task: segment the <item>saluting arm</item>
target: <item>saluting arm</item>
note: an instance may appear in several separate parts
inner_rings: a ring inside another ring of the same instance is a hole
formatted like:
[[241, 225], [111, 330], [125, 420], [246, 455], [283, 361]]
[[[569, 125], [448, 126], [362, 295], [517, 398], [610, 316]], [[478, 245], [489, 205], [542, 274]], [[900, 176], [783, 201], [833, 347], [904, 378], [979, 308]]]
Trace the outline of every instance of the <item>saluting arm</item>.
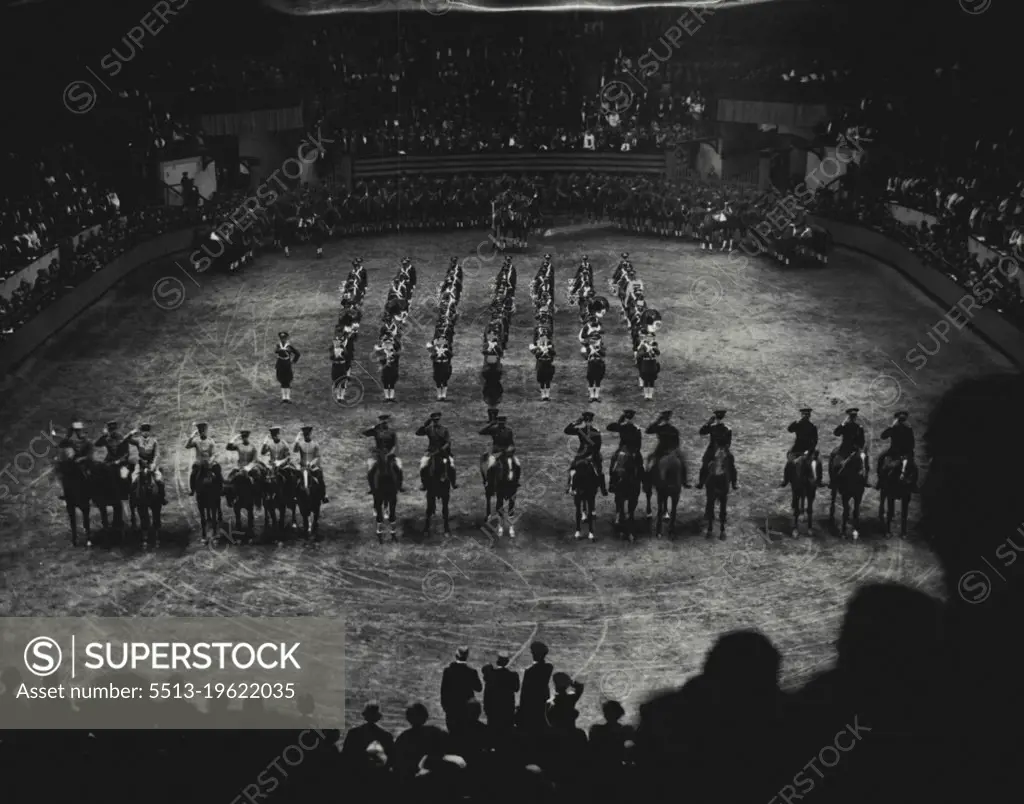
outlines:
[[833, 434], [836, 436], [842, 436], [844, 431], [844, 425], [841, 424], [834, 429]]

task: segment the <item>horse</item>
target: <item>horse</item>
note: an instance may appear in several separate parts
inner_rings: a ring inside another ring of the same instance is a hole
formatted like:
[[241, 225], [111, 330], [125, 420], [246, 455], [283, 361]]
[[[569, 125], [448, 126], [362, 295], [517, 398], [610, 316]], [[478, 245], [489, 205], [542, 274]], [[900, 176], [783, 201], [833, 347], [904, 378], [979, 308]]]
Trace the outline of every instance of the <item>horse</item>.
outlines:
[[[318, 526], [321, 506], [325, 495], [325, 491], [323, 483], [317, 475], [308, 468], [302, 468], [295, 489], [295, 496], [299, 510], [303, 518], [303, 536], [307, 537], [312, 534], [314, 539], [318, 539]], [[309, 522], [312, 517], [312, 524]]]
[[832, 490], [829, 522], [835, 525], [835, 512], [837, 495], [841, 496], [843, 507], [841, 538], [846, 538], [848, 520], [852, 520], [851, 538], [855, 541], [860, 537], [858, 531], [860, 506], [866, 485], [862, 452], [859, 448], [843, 459], [837, 454], [830, 467], [831, 484]]
[[484, 481], [486, 501], [486, 521], [490, 520], [492, 508], [492, 497], [494, 500], [494, 509], [500, 520], [500, 531], [504, 532], [507, 528], [510, 540], [515, 538], [514, 527], [509, 519], [514, 515], [518, 485], [511, 450], [497, 456], [493, 465], [488, 470], [487, 465], [490, 456], [486, 454], [481, 458], [481, 473]]
[[879, 518], [884, 523], [886, 537], [892, 537], [892, 523], [895, 512], [895, 503], [897, 499], [901, 501], [901, 525], [900, 538], [907, 539], [907, 524], [910, 500], [914, 489], [914, 478], [911, 472], [904, 469], [904, 458], [886, 457], [883, 461], [879, 474], [880, 497]]
[[679, 496], [682, 488], [689, 488], [685, 463], [676, 452], [670, 452], [660, 456], [652, 465], [645, 477], [644, 490], [647, 500], [647, 517], [651, 515], [651, 498], [652, 488], [656, 491], [658, 505], [655, 532], [656, 537], [660, 538], [662, 534], [663, 522], [669, 519], [669, 537], [674, 538]]
[[81, 512], [87, 547], [91, 547], [90, 518], [91, 505], [90, 480], [91, 466], [85, 461], [72, 458], [65, 458], [59, 461], [59, 472], [64, 500], [69, 519], [73, 546], [78, 547], [78, 531], [76, 510]]
[[643, 467], [639, 456], [628, 452], [620, 452], [616, 460], [611, 474], [616, 512], [615, 523], [620, 537], [624, 535], [631, 544], [635, 541], [635, 514], [643, 484]]
[[251, 543], [254, 539], [254, 509], [262, 505], [257, 481], [244, 471], [237, 471], [229, 482], [225, 491], [225, 500], [234, 511], [236, 531], [242, 531], [241, 511], [246, 511], [246, 524], [243, 544]]
[[449, 505], [451, 489], [451, 481], [445, 457], [441, 452], [432, 452], [429, 457], [426, 472], [426, 496], [427, 504], [425, 524], [423, 534], [429, 536], [431, 521], [436, 511], [437, 500], [441, 500], [441, 512], [445, 537], [451, 535], [449, 520]]
[[296, 498], [295, 491], [296, 479], [293, 471], [272, 465], [269, 469], [263, 484], [263, 500], [265, 529], [272, 528], [277, 535], [276, 542], [279, 547], [283, 544], [283, 534], [286, 528], [285, 520], [287, 510], [291, 508], [292, 518], [292, 527], [296, 528]]
[[195, 480], [195, 495], [199, 512], [202, 532], [202, 537], [205, 545], [210, 542], [210, 538], [207, 534], [207, 525], [211, 527], [215, 538], [223, 522], [223, 518], [221, 505], [222, 483], [220, 475], [210, 466], [203, 464], [198, 470]]
[[[93, 504], [99, 509], [102, 530], [112, 529], [122, 533], [124, 529], [124, 508], [122, 503], [130, 497], [130, 471], [125, 461], [120, 460], [112, 463], [96, 463], [90, 475], [90, 491]], [[111, 517], [108, 518], [107, 508], [111, 509]]]
[[143, 547], [148, 548], [151, 536], [156, 547], [160, 547], [160, 536], [162, 503], [160, 490], [156, 482], [152, 468], [144, 463], [139, 469], [138, 477], [133, 481], [129, 499], [131, 524], [134, 529], [136, 521], [136, 512], [138, 512], [140, 526], [143, 533]]
[[576, 530], [573, 538], [578, 540], [582, 538], [581, 525], [585, 520], [588, 540], [594, 541], [593, 523], [599, 480], [597, 469], [593, 459], [589, 457], [577, 462], [572, 484], [575, 508], [575, 516]]
[[399, 481], [398, 466], [390, 456], [383, 456], [377, 462], [371, 477], [371, 487], [373, 491], [373, 504], [376, 516], [376, 532], [379, 543], [383, 544], [384, 538], [384, 514], [386, 508], [391, 542], [397, 542], [395, 509], [396, 510]]
[[790, 482], [792, 493], [792, 504], [793, 520], [792, 537], [796, 538], [799, 534], [798, 528], [800, 515], [806, 512], [808, 533], [813, 530], [813, 508], [817, 490], [817, 479], [812, 467], [813, 462], [810, 456], [805, 453], [801, 453], [789, 461], [790, 471]]
[[707, 538], [711, 538], [713, 529], [715, 502], [719, 504], [719, 539], [724, 541], [726, 537], [725, 529], [727, 518], [727, 505], [730, 481], [729, 464], [729, 453], [724, 447], [717, 447], [714, 451], [708, 465], [705, 483], [706, 497], [705, 516], [707, 524], [706, 532]]

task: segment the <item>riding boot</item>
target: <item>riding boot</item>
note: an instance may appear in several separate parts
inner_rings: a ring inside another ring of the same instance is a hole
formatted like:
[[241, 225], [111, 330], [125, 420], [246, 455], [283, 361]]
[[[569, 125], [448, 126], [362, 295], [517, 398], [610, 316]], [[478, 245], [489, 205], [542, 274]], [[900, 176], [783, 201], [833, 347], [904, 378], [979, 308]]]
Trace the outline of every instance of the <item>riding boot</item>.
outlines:
[[453, 489], [457, 489], [458, 487], [456, 480], [456, 471], [454, 467], [449, 463], [447, 469], [451, 487]]
[[738, 490], [738, 477], [733, 457], [730, 454], [729, 459], [729, 471], [731, 483], [733, 490]]
[[400, 493], [405, 493], [404, 484], [404, 476], [402, 470], [396, 466], [396, 471], [398, 483], [398, 487], [397, 491]]
[[820, 488], [824, 486], [822, 478], [822, 468], [821, 461], [816, 459], [814, 462], [816, 482], [817, 487]]
[[780, 488], [785, 488], [789, 484], [790, 480], [790, 464], [787, 458], [787, 462], [784, 468], [784, 475], [782, 483], [780, 484]]
[[195, 467], [193, 467], [190, 473], [189, 480], [189, 495], [194, 497], [195, 493], [195, 483], [197, 471]]
[[426, 467], [420, 470], [421, 487], [421, 491], [426, 491], [428, 483], [428, 468]]
[[374, 471], [372, 467], [367, 473], [368, 493], [372, 495], [374, 493], [373, 484], [373, 473]]
[[608, 496], [608, 490], [606, 486], [606, 482], [605, 477], [603, 472], [599, 474], [600, 490], [603, 496]]
[[[876, 460], [876, 481], [874, 486], [875, 490], [880, 491], [881, 489], [881, 480], [882, 474], [881, 469], [884, 456], [880, 455]], [[867, 477], [867, 473], [865, 471], [865, 478]]]
[[162, 505], [167, 507], [168, 503], [166, 493], [166, 487], [164, 481], [159, 481], [157, 484], [160, 496], [161, 504]]

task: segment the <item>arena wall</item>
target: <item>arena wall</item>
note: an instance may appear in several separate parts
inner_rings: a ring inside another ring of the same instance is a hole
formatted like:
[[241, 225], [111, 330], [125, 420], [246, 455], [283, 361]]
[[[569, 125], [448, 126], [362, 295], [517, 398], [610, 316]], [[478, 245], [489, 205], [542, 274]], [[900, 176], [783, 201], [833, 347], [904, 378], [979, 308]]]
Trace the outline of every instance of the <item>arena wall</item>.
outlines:
[[[888, 237], [863, 227], [828, 219], [814, 218], [812, 220], [830, 231], [836, 245], [861, 252], [897, 270], [934, 299], [943, 310], [930, 330], [921, 333], [923, 339], [929, 331], [942, 339], [955, 337], [958, 330], [968, 326], [990, 345], [1020, 367], [1024, 369], [1024, 332], [996, 312], [981, 308], [981, 291], [977, 297], [942, 273], [924, 265], [912, 252]], [[1003, 282], [1017, 279], [999, 274], [996, 278]]]
[[45, 309], [4, 343], [0, 355], [0, 376], [11, 372], [33, 352], [96, 302], [120, 281], [138, 268], [153, 261], [189, 249], [193, 236], [193, 229], [165, 234], [141, 244], [130, 250]]

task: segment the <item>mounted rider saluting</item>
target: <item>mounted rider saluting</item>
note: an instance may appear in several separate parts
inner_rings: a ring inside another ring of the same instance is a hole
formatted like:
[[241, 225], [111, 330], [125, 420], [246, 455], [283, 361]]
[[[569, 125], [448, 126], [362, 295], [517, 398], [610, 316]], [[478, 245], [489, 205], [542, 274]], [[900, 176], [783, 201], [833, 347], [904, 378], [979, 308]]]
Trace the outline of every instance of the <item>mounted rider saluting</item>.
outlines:
[[240, 442], [236, 442], [234, 438], [225, 445], [226, 450], [237, 453], [237, 465], [229, 473], [226, 479], [229, 484], [239, 474], [251, 475], [254, 469], [257, 469], [255, 482], [259, 482], [262, 474], [257, 470], [263, 467], [258, 460], [258, 450], [256, 445], [250, 442], [249, 438], [252, 431], [243, 428], [239, 433]]
[[222, 483], [221, 468], [215, 458], [216, 449], [214, 441], [208, 437], [208, 425], [204, 422], [197, 422], [196, 431], [186, 440], [185, 449], [195, 449], [195, 458], [192, 465], [189, 480], [189, 496], [195, 496], [195, 482], [201, 467], [209, 467]]
[[583, 461], [591, 460], [598, 475], [600, 489], [603, 495], [607, 496], [603, 467], [603, 459], [601, 454], [602, 438], [601, 431], [593, 425], [594, 414], [590, 411], [584, 411], [578, 419], [566, 426], [563, 432], [568, 435], [576, 435], [579, 440], [578, 450], [570, 467], [566, 493], [571, 495], [573, 488], [573, 481], [578, 467]]
[[635, 411], [627, 408], [617, 421], [609, 424], [606, 429], [619, 434], [619, 444], [611, 457], [609, 465], [609, 473], [611, 478], [610, 491], [615, 492], [616, 480], [615, 470], [617, 461], [622, 454], [630, 454], [640, 458], [642, 449], [642, 431], [634, 422]]
[[859, 408], [853, 407], [846, 410], [846, 418], [834, 431], [834, 435], [841, 438], [841, 444], [830, 454], [830, 477], [829, 488], [833, 488], [836, 460], [844, 461], [855, 452], [860, 452], [863, 465], [864, 481], [866, 485], [868, 481], [869, 465], [867, 453], [865, 449], [866, 439], [865, 431], [858, 420]]
[[731, 453], [732, 433], [731, 428], [723, 422], [727, 411], [723, 409], [716, 409], [707, 423], [701, 427], [699, 434], [709, 436], [709, 442], [703, 457], [697, 489], [703, 488], [706, 480], [709, 464], [713, 457], [716, 450], [722, 448], [726, 450], [731, 485], [734, 490], [738, 489], [737, 476], [734, 459]]
[[416, 436], [424, 436], [428, 438], [428, 448], [420, 463], [421, 490], [426, 490], [428, 483], [428, 468], [430, 460], [434, 455], [440, 455], [447, 469], [452, 489], [457, 489], [456, 476], [454, 461], [451, 451], [451, 443], [450, 434], [447, 428], [441, 424], [441, 412], [434, 412], [416, 432]]
[[318, 443], [312, 439], [313, 426], [306, 425], [301, 427], [301, 435], [296, 437], [291, 450], [299, 455], [299, 469], [309, 471], [320, 483], [324, 495], [321, 504], [326, 504], [330, 501], [327, 495], [326, 484], [321, 465], [321, 453]]
[[[670, 421], [672, 414], [672, 410], [666, 410], [661, 412], [656, 420], [645, 429], [645, 434], [654, 435], [658, 438], [655, 449], [648, 457], [645, 466], [645, 472], [650, 473], [661, 457], [673, 453], [677, 455], [681, 463], [685, 466], [685, 459], [680, 446], [680, 434], [678, 430]], [[688, 483], [683, 486], [689, 488]]]
[[138, 460], [131, 475], [132, 485], [136, 483], [144, 465], [149, 467], [160, 494], [162, 505], [167, 505], [166, 490], [161, 471], [158, 464], [159, 450], [158, 440], [151, 433], [151, 425], [147, 423], [141, 423], [139, 428], [131, 430], [126, 436], [125, 441], [136, 448], [138, 455]]
[[881, 433], [880, 438], [884, 440], [890, 440], [890, 447], [879, 455], [876, 462], [876, 480], [875, 489], [880, 491], [883, 461], [888, 457], [904, 461], [901, 474], [909, 479], [912, 484], [916, 487], [917, 477], [917, 468], [914, 460], [915, 444], [915, 437], [912, 427], [906, 422], [910, 414], [906, 411], [900, 411], [895, 414], [892, 424]]
[[490, 453], [484, 453], [484, 485], [486, 489], [486, 474], [497, 462], [500, 458], [508, 456], [512, 460], [514, 480], [517, 484], [521, 471], [521, 466], [515, 454], [514, 432], [507, 424], [507, 416], [499, 414], [497, 408], [488, 408], [488, 424], [480, 431], [479, 435], [492, 437], [492, 445]]
[[[84, 426], [82, 422], [74, 421], [69, 429], [64, 439], [60, 442], [59, 447], [63, 450], [66, 457], [65, 460], [80, 464], [91, 462], [94, 448], [93, 442], [84, 435]], [[56, 474], [60, 489], [62, 489], [62, 468], [64, 461], [59, 460], [56, 465]], [[62, 490], [58, 497], [62, 502], [65, 498]]]
[[787, 432], [796, 434], [794, 444], [788, 452], [784, 473], [784, 479], [780, 486], [783, 488], [793, 480], [790, 475], [792, 462], [805, 453], [810, 458], [815, 475], [817, 486], [822, 487], [822, 472], [817, 448], [819, 436], [817, 427], [810, 420], [812, 409], [808, 407], [798, 409], [801, 415], [800, 419], [791, 423], [787, 428]]
[[403, 484], [402, 463], [396, 454], [397, 446], [397, 433], [391, 429], [389, 414], [379, 414], [378, 422], [375, 426], [363, 431], [362, 436], [375, 439], [373, 456], [369, 459], [367, 477], [369, 488], [369, 493], [373, 495], [373, 472], [379, 463], [389, 458], [393, 460], [398, 471], [398, 492], [404, 492]]
[[107, 431], [95, 441], [95, 446], [105, 448], [106, 452], [103, 465], [109, 467], [128, 462], [130, 451], [130, 446], [125, 437], [120, 433], [118, 422], [109, 420], [106, 424]]

